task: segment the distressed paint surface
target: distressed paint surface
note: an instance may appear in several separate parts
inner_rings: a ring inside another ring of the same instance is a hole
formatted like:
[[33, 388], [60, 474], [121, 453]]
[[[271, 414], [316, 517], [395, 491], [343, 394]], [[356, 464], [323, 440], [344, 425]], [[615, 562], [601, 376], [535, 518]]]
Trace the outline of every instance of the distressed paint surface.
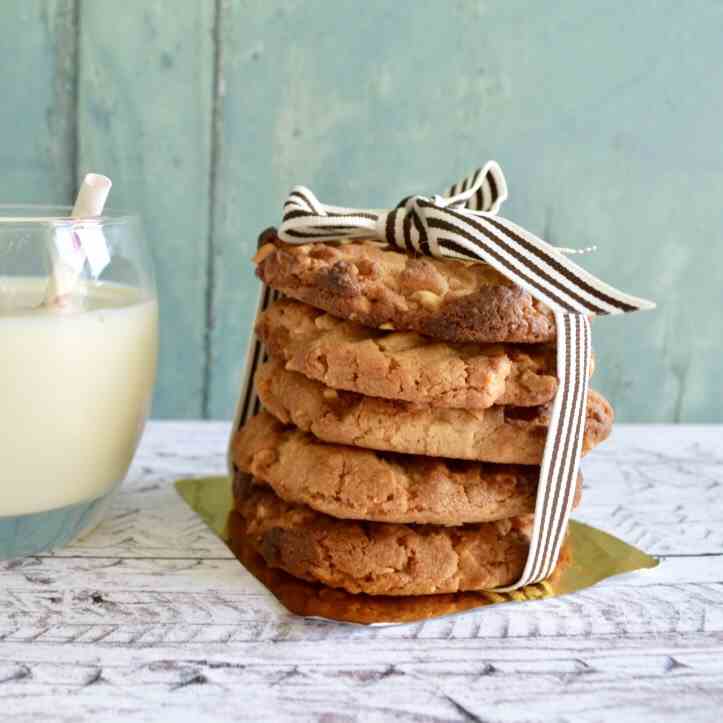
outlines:
[[160, 364], [154, 411], [159, 416], [201, 417], [205, 361], [206, 289], [209, 212], [214, 5], [204, 0], [131, 0], [120, 5], [113, 0], [97, 0], [80, 4], [79, 127], [79, 173], [95, 168], [114, 179], [112, 205], [141, 212], [158, 271], [161, 327]]
[[223, 20], [222, 158], [216, 208], [225, 221], [214, 252], [218, 270], [214, 298], [217, 325], [211, 334], [213, 367], [209, 411], [216, 416], [229, 416], [243, 358], [240, 338], [250, 326], [254, 281], [246, 259], [253, 253], [257, 231], [276, 221], [287, 190], [298, 181], [310, 185], [324, 201], [373, 206], [391, 205], [408, 192], [440, 190], [491, 156], [503, 163], [512, 193], [504, 213], [555, 243], [600, 248], [583, 263], [621, 288], [659, 300], [657, 312], [601, 321], [593, 327], [599, 367], [594, 384], [613, 400], [620, 420], [701, 421], [720, 419], [723, 387], [715, 381], [720, 367], [722, 289], [707, 257], [723, 260], [719, 243], [723, 225], [723, 146], [719, 137], [723, 98], [710, 90], [723, 85], [719, 38], [723, 37], [723, 5], [697, 2], [694, 12], [677, 3], [501, 3], [462, 2], [416, 5], [378, 1], [365, 3], [282, 2], [229, 5]]
[[366, 628], [300, 619], [285, 612], [173, 490], [174, 478], [224, 473], [228, 423], [151, 423], [131, 472], [105, 523], [87, 538], [55, 554], [0, 564], [0, 706], [12, 721], [219, 721], [518, 721], [709, 721], [718, 718], [723, 699], [723, 498], [723, 429], [719, 426], [619, 426], [610, 441], [585, 459], [584, 501], [575, 516], [611, 532], [661, 558], [658, 568], [612, 579], [580, 593], [543, 601], [486, 608], [466, 615], [399, 626]]
[[[296, 0], [172, 0], [65, 2], [9, 3], [0, 26], [0, 48], [14, 68], [0, 78], [0, 126], [4, 172], [0, 181], [1, 200], [68, 201], [76, 175], [92, 165], [114, 176], [113, 203], [142, 211], [156, 252], [163, 315], [162, 370], [153, 413], [160, 416], [230, 416], [235, 400], [256, 287], [249, 261], [259, 230], [276, 222], [289, 186], [305, 182], [327, 201], [374, 206], [391, 205], [410, 192], [437, 192], [491, 156], [500, 161], [511, 184], [505, 214], [556, 244], [600, 247], [583, 264], [620, 288], [658, 300], [658, 311], [596, 322], [593, 329], [599, 369], [593, 384], [611, 398], [621, 421], [720, 421], [723, 387], [718, 381], [723, 342], [719, 317], [723, 295], [716, 268], [723, 260], [723, 143], [719, 140], [723, 117], [722, 4], [708, 0], [692, 4], [648, 0], [626, 5], [603, 2], [481, 2], [409, 3]], [[74, 118], [76, 81], [80, 106]]]
[[75, 160], [75, 93], [76, 35], [73, 0], [26, 0], [2, 4], [0, 24], [0, 185], [0, 203], [43, 203], [70, 204], [74, 189], [73, 169]]

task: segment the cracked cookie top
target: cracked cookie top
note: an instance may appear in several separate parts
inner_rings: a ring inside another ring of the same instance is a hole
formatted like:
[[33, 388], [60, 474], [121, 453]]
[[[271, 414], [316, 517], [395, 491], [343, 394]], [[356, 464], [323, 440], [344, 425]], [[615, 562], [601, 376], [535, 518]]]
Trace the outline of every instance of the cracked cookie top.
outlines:
[[305, 506], [286, 502], [267, 489], [250, 483], [243, 475], [235, 480], [236, 509], [245, 519], [247, 536], [269, 566], [280, 568], [297, 577], [356, 593], [383, 595], [421, 595], [493, 588], [511, 583], [521, 574], [528, 550], [532, 516], [516, 517], [494, 522], [458, 527], [375, 523], [336, 519]]
[[[283, 424], [265, 412], [252, 419], [236, 433], [233, 443], [233, 458], [237, 468], [271, 487], [278, 496], [288, 502], [306, 505], [316, 510], [339, 518], [401, 523], [452, 525], [491, 521], [532, 513], [534, 508], [539, 469], [535, 466], [484, 464], [420, 456], [376, 452], [371, 450], [323, 443], [311, 435]], [[578, 498], [581, 493], [581, 478], [578, 478]]]
[[349, 390], [372, 396], [457, 408], [482, 409], [498, 404], [533, 406], [543, 404], [553, 399], [557, 388], [555, 351], [552, 345], [470, 344], [439, 342], [415, 333], [375, 330], [350, 321], [344, 321], [304, 303], [288, 299], [282, 299], [272, 304], [258, 319], [256, 331], [271, 355], [283, 361], [287, 369], [299, 372], [332, 388]]
[[[259, 368], [255, 381], [258, 394], [265, 408], [284, 423], [291, 423], [325, 441], [395, 452], [500, 463], [537, 464], [541, 462], [549, 420], [549, 405], [525, 408], [496, 406], [483, 410], [445, 409], [419, 404], [387, 400], [331, 389], [298, 373], [288, 371], [277, 361], [272, 360]], [[588, 397], [587, 419], [583, 439], [583, 454], [607, 438], [611, 429], [613, 416], [612, 409], [605, 399], [594, 391]]]
[[357, 241], [334, 244], [285, 245], [270, 231], [266, 231], [260, 240], [262, 244], [254, 259], [259, 277], [271, 287], [341, 318], [357, 321], [366, 326], [416, 332], [437, 339], [455, 342], [502, 342], [535, 343], [553, 341], [556, 335], [553, 312], [489, 266], [483, 263], [413, 256], [367, 241]]

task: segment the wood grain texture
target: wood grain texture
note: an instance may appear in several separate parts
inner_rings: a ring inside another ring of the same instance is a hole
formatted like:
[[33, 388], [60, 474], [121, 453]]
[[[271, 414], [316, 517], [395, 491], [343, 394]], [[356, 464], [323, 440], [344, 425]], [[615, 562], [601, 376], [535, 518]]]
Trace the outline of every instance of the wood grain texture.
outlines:
[[0, 706], [12, 721], [37, 721], [50, 713], [58, 721], [365, 721], [621, 721], [656, 720], [705, 721], [716, 719], [723, 699], [723, 557], [720, 531], [723, 496], [723, 428], [711, 426], [619, 426], [609, 442], [585, 460], [585, 492], [578, 515], [663, 558], [659, 568], [610, 580], [594, 588], [564, 598], [490, 608], [461, 616], [401, 626], [366, 628], [299, 619], [282, 610], [177, 495], [171, 483], [177, 477], [223, 473], [227, 423], [151, 423], [128, 480], [107, 521], [88, 538], [56, 554], [0, 564]]
[[25, 203], [70, 204], [74, 193], [76, 38], [73, 0], [26, 0], [3, 4], [0, 25], [0, 49], [4, 71], [0, 75], [0, 135], [3, 139], [0, 145], [0, 203]]
[[112, 0], [95, 0], [80, 5], [79, 132], [79, 172], [95, 169], [114, 179], [112, 206], [136, 210], [142, 215], [156, 264], [160, 299], [161, 338], [159, 372], [154, 411], [159, 416], [201, 416], [204, 383], [207, 263], [209, 227], [214, 5], [204, 0], [131, 0], [120, 5]]

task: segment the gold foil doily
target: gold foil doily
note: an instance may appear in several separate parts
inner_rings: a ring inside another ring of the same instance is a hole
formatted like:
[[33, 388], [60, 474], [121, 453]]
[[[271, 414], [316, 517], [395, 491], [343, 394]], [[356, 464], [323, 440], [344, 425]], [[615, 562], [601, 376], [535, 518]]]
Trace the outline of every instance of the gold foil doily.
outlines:
[[574, 521], [570, 522], [569, 534], [560, 562], [553, 576], [547, 580], [510, 593], [470, 592], [422, 596], [394, 597], [354, 594], [298, 579], [278, 569], [270, 568], [245, 540], [243, 519], [234, 511], [230, 482], [225, 476], [197, 479], [186, 479], [175, 482], [178, 492], [187, 503], [227, 545], [244, 567], [268, 589], [286, 609], [297, 615], [358, 624], [393, 624], [413, 622], [463, 612], [490, 605], [550, 598], [581, 590], [609, 577], [658, 566], [657, 560], [616, 537], [588, 525]]

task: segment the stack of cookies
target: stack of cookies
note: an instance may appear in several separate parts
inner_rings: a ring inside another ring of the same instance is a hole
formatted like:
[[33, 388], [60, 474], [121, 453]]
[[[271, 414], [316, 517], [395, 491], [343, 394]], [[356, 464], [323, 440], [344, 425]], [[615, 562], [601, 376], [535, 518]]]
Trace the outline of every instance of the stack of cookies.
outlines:
[[[259, 278], [284, 296], [262, 313], [255, 328], [269, 355], [254, 379], [263, 410], [235, 433], [232, 445], [235, 505], [244, 522], [247, 539], [271, 567], [280, 568], [294, 576], [351, 592], [381, 595], [418, 595], [489, 589], [513, 583], [521, 575], [527, 555], [539, 473], [551, 404], [557, 389], [554, 318], [551, 311], [485, 264], [415, 257], [368, 242], [356, 241], [336, 244], [284, 245], [271, 229], [263, 233], [255, 260]], [[583, 453], [608, 437], [614, 417], [609, 403], [596, 392], [589, 393]]]

